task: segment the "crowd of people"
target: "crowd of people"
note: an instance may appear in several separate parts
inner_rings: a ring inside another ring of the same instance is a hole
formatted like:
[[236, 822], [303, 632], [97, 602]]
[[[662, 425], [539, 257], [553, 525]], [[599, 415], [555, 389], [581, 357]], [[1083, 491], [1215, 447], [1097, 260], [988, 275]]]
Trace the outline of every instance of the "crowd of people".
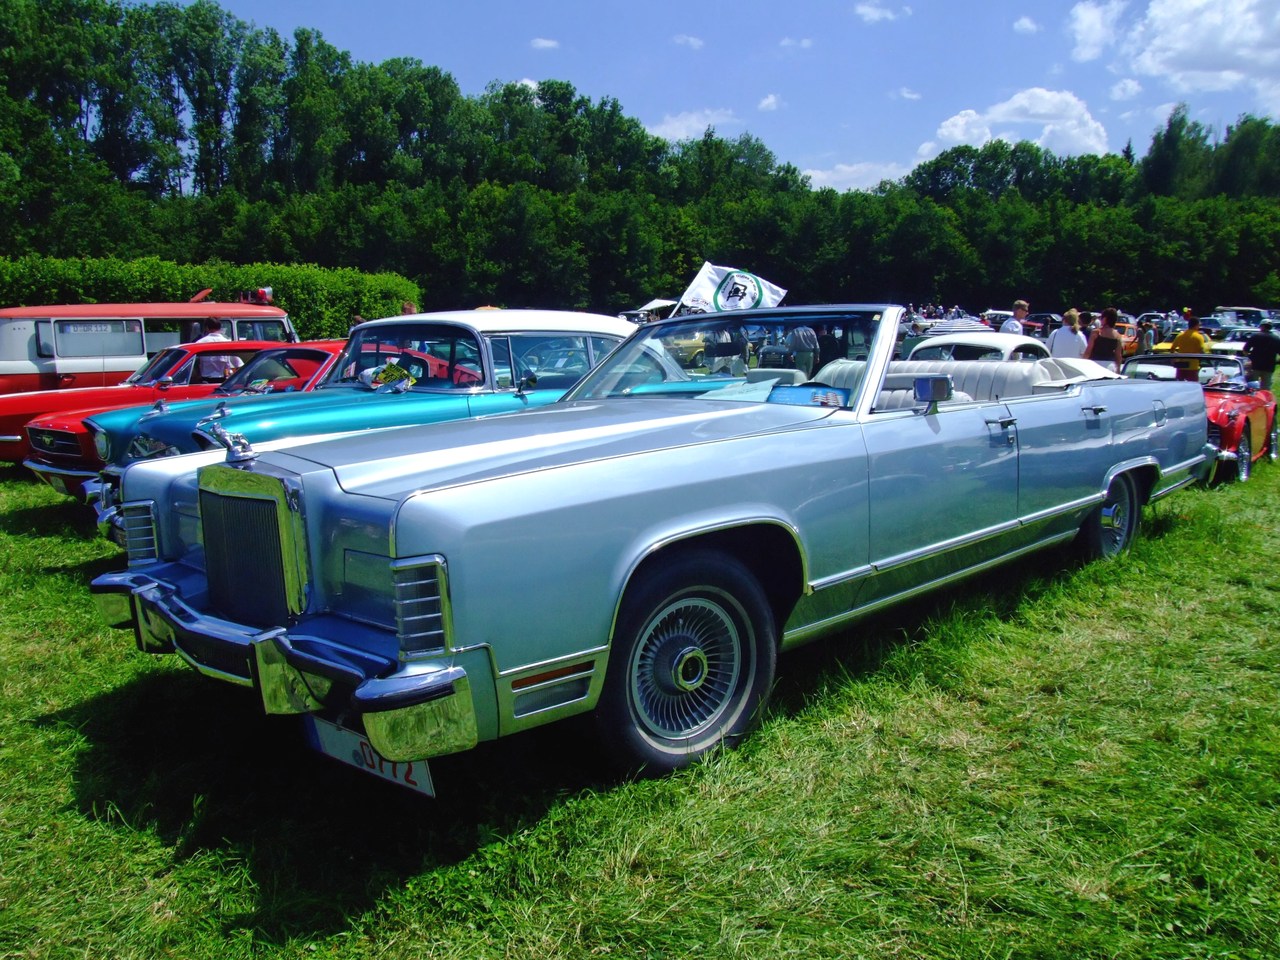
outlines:
[[[1116, 307], [1107, 307], [1097, 315], [1072, 307], [1063, 314], [1061, 324], [1049, 331], [1045, 341], [1051, 356], [1090, 359], [1119, 373], [1125, 358], [1125, 338], [1119, 327], [1120, 315]], [[1145, 320], [1138, 324], [1135, 354], [1151, 353], [1158, 342], [1170, 340], [1169, 348], [1172, 353], [1188, 355], [1188, 359], [1178, 367], [1177, 379], [1198, 381], [1200, 363], [1193, 356], [1211, 353], [1208, 341], [1201, 331], [1201, 322], [1189, 306], [1180, 312], [1171, 311], [1158, 320]], [[1270, 390], [1273, 376], [1280, 358], [1280, 338], [1270, 320], [1260, 322], [1258, 330], [1247, 338], [1241, 351], [1249, 366], [1249, 380], [1258, 382], [1262, 389]], [[1030, 303], [1019, 298], [1012, 305], [1011, 315], [998, 327], [1000, 332], [1022, 335], [1026, 332], [1025, 323], [1030, 311]]]

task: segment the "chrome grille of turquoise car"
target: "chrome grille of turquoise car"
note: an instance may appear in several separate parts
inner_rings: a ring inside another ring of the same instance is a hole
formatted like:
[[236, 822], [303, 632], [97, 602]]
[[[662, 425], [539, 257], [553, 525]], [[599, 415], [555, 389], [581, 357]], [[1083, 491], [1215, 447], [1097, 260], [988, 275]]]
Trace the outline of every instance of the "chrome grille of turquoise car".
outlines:
[[122, 504], [119, 511], [121, 529], [123, 533], [129, 564], [148, 563], [158, 559], [157, 538], [153, 500]]
[[447, 572], [443, 557], [434, 555], [392, 562], [392, 568], [397, 631], [401, 660], [444, 652], [447, 642], [447, 626], [449, 619]]
[[210, 599], [213, 609], [222, 617], [263, 627], [284, 626], [288, 621], [281, 547], [275, 504], [271, 501], [218, 495], [201, 489], [200, 505]]

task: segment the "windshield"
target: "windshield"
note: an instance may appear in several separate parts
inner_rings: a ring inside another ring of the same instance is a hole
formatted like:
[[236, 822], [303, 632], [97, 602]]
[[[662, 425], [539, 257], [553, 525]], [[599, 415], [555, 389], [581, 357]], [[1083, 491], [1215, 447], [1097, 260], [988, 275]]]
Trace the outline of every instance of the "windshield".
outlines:
[[166, 375], [172, 375], [175, 369], [186, 356], [186, 351], [180, 348], [169, 348], [158, 353], [140, 367], [123, 382], [131, 384], [151, 383]]
[[407, 381], [409, 390], [472, 389], [485, 383], [485, 369], [481, 346], [474, 332], [468, 328], [450, 324], [423, 322], [407, 322], [364, 327], [355, 330], [322, 388], [338, 385], [400, 385]]
[[1248, 381], [1244, 363], [1237, 357], [1226, 355], [1151, 354], [1127, 361], [1122, 370], [1123, 376], [1134, 379], [1175, 380], [1179, 371], [1191, 369], [1191, 363], [1196, 364], [1197, 378], [1203, 386], [1237, 386], [1243, 388]]
[[323, 366], [330, 354], [322, 350], [297, 347], [292, 348], [261, 351], [222, 384], [215, 392], [220, 395], [246, 392], [253, 393], [284, 392], [303, 389]]
[[833, 309], [829, 312], [816, 308], [811, 312], [750, 313], [740, 317], [727, 313], [697, 315], [643, 326], [565, 397], [571, 400], [658, 396], [678, 396], [746, 402], [816, 403], [820, 405], [847, 406], [856, 390], [876, 332], [881, 329], [880, 310]]

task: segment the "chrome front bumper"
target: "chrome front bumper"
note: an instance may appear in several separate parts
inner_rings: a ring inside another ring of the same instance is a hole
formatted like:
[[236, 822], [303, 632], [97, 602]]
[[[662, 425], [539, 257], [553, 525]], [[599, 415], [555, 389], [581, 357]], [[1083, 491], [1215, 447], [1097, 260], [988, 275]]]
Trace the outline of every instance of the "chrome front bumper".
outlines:
[[462, 667], [424, 664], [402, 665], [396, 660], [341, 645], [318, 635], [291, 634], [283, 628], [262, 631], [202, 614], [181, 599], [179, 580], [188, 588], [204, 578], [191, 570], [169, 565], [174, 582], [130, 571], [102, 575], [91, 582], [91, 592], [105, 621], [113, 627], [133, 627], [138, 649], [152, 653], [175, 652], [204, 675], [258, 690], [265, 712], [273, 714], [322, 713], [359, 716], [371, 745], [386, 759], [396, 761], [420, 760], [470, 749], [478, 742], [477, 723], [470, 682]]
[[22, 465], [33, 472], [38, 478], [65, 495], [74, 497], [82, 502], [87, 502], [96, 498], [97, 492], [96, 484], [98, 472], [89, 470], [62, 468], [28, 458]]

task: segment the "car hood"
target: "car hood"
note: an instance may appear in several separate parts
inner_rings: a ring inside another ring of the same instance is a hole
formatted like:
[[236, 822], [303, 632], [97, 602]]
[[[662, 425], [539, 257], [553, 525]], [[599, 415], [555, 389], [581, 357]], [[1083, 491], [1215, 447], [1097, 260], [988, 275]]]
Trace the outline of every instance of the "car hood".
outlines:
[[345, 491], [395, 500], [436, 488], [564, 466], [572, 463], [622, 457], [804, 427], [825, 420], [834, 414], [834, 408], [699, 400], [620, 400], [562, 402], [527, 412], [414, 427], [361, 432], [335, 441], [299, 445], [262, 456], [262, 460], [304, 473], [308, 463], [331, 469]]
[[30, 419], [37, 415], [58, 411], [144, 403], [154, 392], [152, 385], [120, 384], [110, 386], [38, 391], [10, 394], [0, 397], [0, 417], [20, 416]]

